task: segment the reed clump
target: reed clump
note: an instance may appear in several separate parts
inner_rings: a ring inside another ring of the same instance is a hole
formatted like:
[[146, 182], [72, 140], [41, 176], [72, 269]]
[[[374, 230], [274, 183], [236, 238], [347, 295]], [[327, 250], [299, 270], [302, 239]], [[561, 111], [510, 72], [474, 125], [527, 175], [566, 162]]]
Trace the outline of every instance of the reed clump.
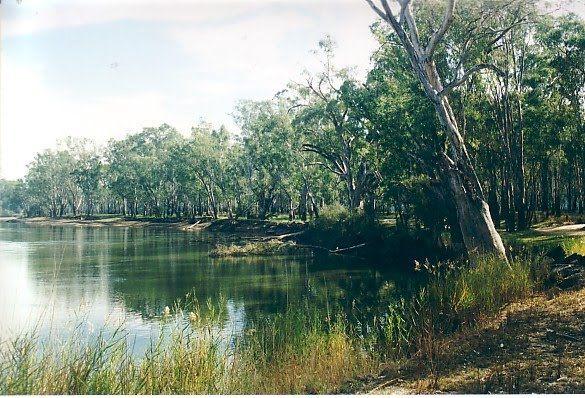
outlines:
[[460, 264], [446, 263], [433, 266], [427, 263], [421, 266], [428, 274], [427, 283], [414, 295], [408, 299], [403, 298], [390, 305], [385, 317], [384, 322], [380, 322], [379, 331], [384, 336], [378, 340], [386, 345], [387, 352], [394, 353], [394, 358], [407, 357], [417, 353], [431, 362], [437, 354], [437, 342], [439, 338], [473, 326], [484, 319], [499, 312], [505, 305], [528, 296], [540, 286], [547, 262], [541, 257], [525, 257], [512, 260], [509, 264], [497, 258], [487, 258], [477, 261], [473, 267]]
[[226, 345], [226, 338], [215, 325], [208, 323], [204, 316], [191, 311], [187, 319], [196, 325], [184, 325], [183, 316], [176, 315], [180, 321], [168, 320], [170, 329], [152, 342], [146, 352], [140, 356], [134, 355], [127, 333], [120, 329], [113, 334], [101, 333], [90, 341], [73, 335], [62, 343], [44, 342], [32, 335], [23, 336], [10, 342], [3, 342], [0, 350], [0, 394], [169, 394], [306, 393], [335, 391], [343, 382], [374, 370], [377, 359], [364, 351], [358, 340], [351, 337], [342, 319], [332, 321], [319, 313], [291, 312], [259, 321], [240, 336], [232, 336]]

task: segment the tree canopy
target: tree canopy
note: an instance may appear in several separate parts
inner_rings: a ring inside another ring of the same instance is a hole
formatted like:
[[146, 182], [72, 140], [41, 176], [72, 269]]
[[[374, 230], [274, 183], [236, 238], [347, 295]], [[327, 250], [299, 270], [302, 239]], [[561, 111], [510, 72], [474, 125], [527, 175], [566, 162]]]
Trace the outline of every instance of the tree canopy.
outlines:
[[541, 13], [532, 2], [519, 0], [420, 2], [400, 0], [397, 8], [385, 2], [367, 1], [382, 18], [371, 27], [379, 46], [371, 56], [371, 67], [364, 79], [356, 78], [351, 69], [336, 64], [334, 43], [329, 37], [318, 43], [322, 69], [288, 85], [272, 99], [239, 101], [233, 112], [238, 132], [199, 121], [190, 132], [180, 132], [165, 123], [98, 146], [86, 139], [66, 139], [53, 149], [38, 153], [23, 180], [0, 183], [0, 208], [6, 214], [89, 217], [97, 214], [189, 218], [201, 217], [268, 218], [281, 214], [292, 220], [316, 217], [329, 205], [340, 204], [371, 219], [394, 218], [399, 229], [424, 231], [438, 244], [465, 244], [468, 251], [497, 244], [495, 228], [525, 229], [544, 215], [585, 211], [585, 22], [574, 14], [556, 16]]

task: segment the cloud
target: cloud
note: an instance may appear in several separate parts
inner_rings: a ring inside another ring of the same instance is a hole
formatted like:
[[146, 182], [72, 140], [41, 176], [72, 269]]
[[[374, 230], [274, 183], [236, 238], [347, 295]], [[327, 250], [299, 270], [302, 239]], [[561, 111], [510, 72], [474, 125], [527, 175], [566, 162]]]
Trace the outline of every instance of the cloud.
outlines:
[[21, 4], [11, 3], [3, 4], [3, 35], [7, 37], [19, 35], [26, 35], [52, 29], [57, 29], [103, 23], [121, 20], [126, 20], [207, 23], [213, 24], [226, 19], [237, 17], [255, 8], [270, 6], [285, 7], [293, 4], [315, 6], [349, 4], [356, 0], [175, 0], [171, 2], [167, 0], [86, 0], [74, 3], [69, 0], [24, 0]]
[[25, 165], [34, 159], [34, 154], [47, 148], [54, 147], [57, 139], [69, 136], [81, 136], [93, 138], [100, 143], [105, 143], [107, 139], [114, 137], [120, 138], [128, 133], [138, 131], [144, 126], [155, 126], [166, 120], [174, 120], [177, 126], [185, 130], [190, 124], [189, 117], [177, 118], [166, 98], [159, 93], [145, 92], [122, 96], [89, 98], [84, 102], [74, 101], [65, 89], [59, 92], [48, 89], [41, 79], [42, 73], [38, 68], [21, 65], [5, 68], [9, 74], [4, 76], [1, 93], [2, 115], [0, 126], [2, 149], [0, 161], [4, 178], [19, 178], [25, 173]]
[[176, 24], [169, 28], [168, 34], [189, 55], [200, 61], [199, 71], [210, 77], [229, 82], [243, 91], [253, 91], [260, 92], [264, 95], [271, 95], [282, 88], [292, 79], [298, 79], [304, 68], [314, 72], [320, 64], [310, 50], [316, 49], [318, 41], [327, 35], [331, 35], [338, 45], [337, 60], [341, 66], [357, 66], [363, 72], [369, 63], [369, 57], [376, 44], [369, 31], [369, 26], [374, 18], [369, 9], [362, 4], [339, 2], [335, 4], [317, 1], [303, 6], [288, 4], [277, 6], [265, 5], [245, 14], [246, 18], [236, 18], [225, 20], [219, 29], [216, 24]]

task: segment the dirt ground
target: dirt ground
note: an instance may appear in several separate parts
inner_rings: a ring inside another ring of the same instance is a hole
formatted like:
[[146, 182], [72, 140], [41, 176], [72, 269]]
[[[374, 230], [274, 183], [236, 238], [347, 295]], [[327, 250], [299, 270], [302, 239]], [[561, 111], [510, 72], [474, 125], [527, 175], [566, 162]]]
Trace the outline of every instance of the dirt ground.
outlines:
[[535, 231], [546, 234], [557, 235], [581, 236], [585, 236], [585, 224], [571, 224], [569, 225], [565, 225], [553, 227], [540, 228], [536, 228]]
[[461, 332], [458, 336], [436, 343], [436, 356], [432, 362], [423, 363], [415, 358], [398, 368], [388, 370], [362, 392], [374, 394], [466, 393], [585, 393], [585, 289], [574, 292], [563, 292], [553, 297], [553, 293], [539, 295], [504, 309], [498, 317], [487, 321], [474, 331]]

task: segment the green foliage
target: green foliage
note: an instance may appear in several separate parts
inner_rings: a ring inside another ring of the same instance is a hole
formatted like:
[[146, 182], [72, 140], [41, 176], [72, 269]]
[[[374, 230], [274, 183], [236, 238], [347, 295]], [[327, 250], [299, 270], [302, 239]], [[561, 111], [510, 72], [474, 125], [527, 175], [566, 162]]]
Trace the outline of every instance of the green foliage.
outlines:
[[292, 174], [295, 161], [295, 135], [291, 125], [289, 116], [283, 103], [243, 101], [237, 106], [235, 118], [242, 130], [240, 138], [243, 149], [243, 166], [248, 186], [257, 202], [257, 209], [256, 216], [261, 219], [265, 219], [278, 192], [287, 188], [287, 181]]
[[[358, 210], [351, 211], [339, 204], [324, 206], [319, 217], [311, 222], [308, 229], [301, 238], [306, 239], [319, 245], [332, 249], [341, 248], [345, 248], [365, 243], [368, 245], [374, 247], [381, 242], [388, 233], [388, 230], [375, 221], [365, 217], [364, 213]], [[368, 250], [372, 250], [369, 246]]]
[[25, 185], [22, 180], [12, 181], [0, 180], [0, 215], [12, 215], [21, 213], [24, 208], [26, 197]]

